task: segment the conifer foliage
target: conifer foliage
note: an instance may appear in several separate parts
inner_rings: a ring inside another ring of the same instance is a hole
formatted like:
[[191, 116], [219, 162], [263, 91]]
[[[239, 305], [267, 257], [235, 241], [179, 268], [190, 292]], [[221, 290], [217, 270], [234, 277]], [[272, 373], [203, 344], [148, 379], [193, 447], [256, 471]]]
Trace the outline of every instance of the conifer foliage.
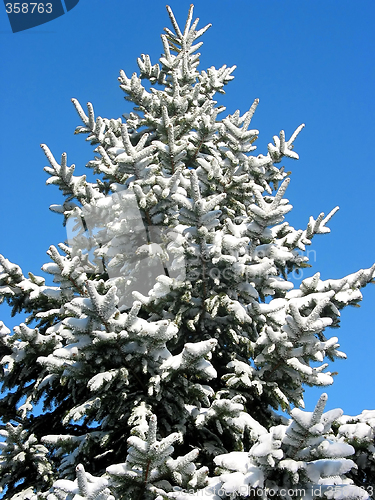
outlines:
[[303, 412], [303, 386], [328, 386], [334, 381], [325, 361], [346, 357], [339, 349], [338, 337], [327, 335], [326, 328], [339, 326], [340, 309], [361, 300], [361, 289], [375, 278], [375, 266], [336, 280], [321, 280], [318, 272], [295, 287], [289, 274], [310, 264], [303, 252], [317, 234], [330, 233], [327, 224], [338, 208], [309, 220], [306, 229], [296, 230], [284, 220], [292, 208], [285, 196], [290, 179], [280, 162], [299, 158], [293, 147], [303, 124], [288, 139], [282, 130], [268, 146], [267, 154], [253, 155], [259, 131], [249, 128], [259, 100], [244, 114], [226, 115], [214, 99], [233, 78], [234, 66], [199, 70], [200, 38], [211, 25], [198, 29], [191, 5], [184, 29], [180, 28], [169, 6], [168, 12], [172, 25], [162, 36], [163, 53], [157, 65], [145, 54], [138, 59], [139, 74], [120, 73], [120, 86], [135, 111], [116, 119], [96, 117], [90, 102], [85, 112], [76, 99], [72, 101], [83, 123], [75, 131], [96, 146], [94, 159], [87, 164], [99, 178], [90, 183], [84, 175], [76, 176], [64, 153], [59, 163], [45, 145], [41, 145], [49, 161], [47, 183], [57, 185], [66, 200], [50, 209], [63, 215], [69, 232], [67, 242], [49, 248], [43, 271], [53, 277], [53, 287], [31, 273], [25, 276], [19, 266], [0, 256], [0, 297], [12, 307], [13, 314], [26, 313], [27, 319], [12, 331], [0, 322], [1, 400], [0, 484], [7, 499], [75, 500], [233, 498], [370, 498], [375, 480], [375, 411], [366, 411], [355, 417], [344, 417], [341, 410], [324, 411], [327, 398], [323, 393], [313, 412]]

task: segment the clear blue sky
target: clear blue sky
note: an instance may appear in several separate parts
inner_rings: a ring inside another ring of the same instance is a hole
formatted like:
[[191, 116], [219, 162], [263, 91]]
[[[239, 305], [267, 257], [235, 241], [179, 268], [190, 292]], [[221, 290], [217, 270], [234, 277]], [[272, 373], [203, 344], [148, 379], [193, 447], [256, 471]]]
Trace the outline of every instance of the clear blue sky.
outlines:
[[[251, 125], [260, 130], [258, 153], [266, 153], [266, 144], [284, 128], [288, 137], [301, 122], [307, 125], [297, 140], [295, 147], [300, 156], [299, 162], [285, 161], [286, 168], [294, 173], [286, 195], [295, 208], [287, 218], [294, 227], [304, 229], [310, 216], [329, 211], [338, 204], [341, 208], [330, 223], [331, 235], [317, 236], [310, 248], [313, 267], [309, 275], [320, 270], [322, 279], [339, 278], [375, 262], [374, 138], [375, 40], [375, 4], [373, 0], [313, 0], [195, 0], [195, 13], [201, 20], [200, 27], [210, 22], [214, 26], [204, 35], [200, 68], [236, 64], [235, 78], [220, 101], [231, 112], [238, 108], [244, 113], [257, 96], [261, 101]], [[162, 52], [160, 33], [169, 24], [164, 1], [156, 0], [80, 0], [79, 4], [67, 14], [47, 24], [16, 34], [12, 34], [4, 6], [0, 6], [0, 52], [3, 74], [0, 81], [1, 117], [0, 123], [1, 179], [0, 253], [21, 266], [24, 272], [41, 273], [40, 268], [48, 259], [45, 253], [49, 246], [67, 238], [59, 216], [48, 211], [49, 204], [60, 202], [61, 196], [55, 186], [46, 187], [43, 168], [47, 163], [38, 144], [46, 143], [57, 158], [66, 150], [69, 164], [75, 163], [79, 174], [85, 173], [85, 165], [92, 157], [92, 147], [85, 143], [84, 136], [73, 136], [73, 130], [80, 122], [70, 101], [74, 96], [83, 104], [92, 101], [97, 115], [115, 119], [130, 110], [117, 83], [118, 71], [123, 68], [129, 76], [138, 69], [135, 59], [142, 53], [149, 53], [154, 64]], [[375, 287], [370, 285], [363, 290], [364, 298], [360, 309], [350, 308], [342, 312], [342, 327], [338, 330], [327, 330], [327, 335], [339, 335], [342, 350], [347, 353], [349, 359], [331, 364], [331, 371], [340, 371], [333, 386], [327, 389], [329, 397], [327, 408], [341, 407], [347, 415], [375, 408], [374, 367], [375, 354], [374, 333]], [[179, 22], [183, 25], [191, 0], [170, 0], [171, 5]], [[311, 410], [323, 389], [308, 389], [306, 395], [306, 407]], [[10, 319], [5, 305], [0, 307], [0, 316], [9, 327], [21, 321]]]

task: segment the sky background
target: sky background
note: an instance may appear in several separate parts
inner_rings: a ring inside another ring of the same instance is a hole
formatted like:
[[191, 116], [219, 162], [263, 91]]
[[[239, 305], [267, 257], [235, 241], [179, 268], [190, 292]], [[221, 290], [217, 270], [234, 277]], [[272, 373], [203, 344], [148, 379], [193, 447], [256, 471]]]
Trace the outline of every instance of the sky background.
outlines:
[[[294, 228], [305, 229], [310, 215], [317, 217], [321, 211], [327, 213], [338, 204], [341, 209], [330, 222], [331, 234], [315, 237], [309, 249], [312, 269], [304, 273], [302, 279], [320, 270], [322, 279], [339, 278], [375, 263], [374, 135], [375, 41], [375, 2], [371, 0], [311, 0], [196, 0], [194, 14], [200, 18], [200, 27], [212, 22], [213, 27], [204, 35], [200, 68], [237, 65], [234, 79], [226, 88], [226, 95], [219, 97], [219, 103], [226, 106], [228, 113], [247, 111], [256, 97], [260, 102], [251, 126], [260, 131], [257, 154], [267, 152], [267, 143], [283, 128], [288, 139], [300, 122], [307, 125], [295, 142], [295, 149], [301, 157], [299, 161], [286, 160], [283, 164], [292, 171], [291, 182], [286, 195], [295, 208], [286, 218]], [[42, 274], [40, 267], [49, 260], [46, 252], [49, 246], [67, 239], [61, 216], [49, 212], [49, 206], [63, 200], [56, 186], [44, 186], [47, 176], [43, 169], [48, 163], [39, 145], [46, 142], [57, 159], [67, 151], [69, 165], [75, 162], [77, 176], [87, 172], [85, 165], [93, 157], [92, 148], [82, 135], [73, 135], [75, 127], [81, 123], [70, 100], [74, 96], [84, 106], [87, 101], [93, 102], [96, 115], [115, 119], [131, 109], [118, 85], [117, 77], [121, 68], [129, 75], [138, 70], [136, 59], [143, 53], [150, 54], [152, 63], [156, 63], [162, 51], [160, 36], [165, 26], [170, 27], [164, 0], [80, 0], [77, 6], [63, 16], [44, 25], [13, 34], [4, 7], [0, 4], [0, 57], [2, 62], [0, 139], [1, 169], [0, 253], [22, 267], [24, 273]], [[363, 291], [364, 298], [360, 309], [350, 307], [342, 312], [342, 327], [338, 330], [326, 330], [326, 337], [336, 336], [349, 359], [331, 364], [330, 370], [339, 372], [332, 387], [306, 390], [306, 408], [312, 411], [322, 391], [329, 393], [327, 408], [341, 407], [346, 414], [353, 415], [375, 407], [374, 370], [375, 353], [374, 332], [375, 285], [368, 285]], [[191, 0], [171, 0], [170, 4], [180, 25], [184, 25]], [[8, 306], [0, 305], [0, 317], [9, 328], [22, 321], [22, 317], [10, 318]]]

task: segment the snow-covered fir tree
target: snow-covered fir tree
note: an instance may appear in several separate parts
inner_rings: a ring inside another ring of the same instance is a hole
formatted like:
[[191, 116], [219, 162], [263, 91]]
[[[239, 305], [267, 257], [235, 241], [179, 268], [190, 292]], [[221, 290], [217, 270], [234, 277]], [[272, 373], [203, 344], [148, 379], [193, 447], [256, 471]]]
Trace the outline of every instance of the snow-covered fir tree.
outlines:
[[135, 111], [118, 119], [97, 118], [90, 102], [86, 112], [74, 98], [74, 105], [83, 123], [75, 130], [96, 146], [94, 159], [87, 164], [99, 178], [89, 183], [84, 175], [76, 176], [64, 153], [59, 163], [46, 145], [41, 145], [49, 161], [47, 183], [57, 185], [66, 199], [50, 209], [63, 215], [69, 234], [66, 242], [49, 248], [43, 271], [53, 276], [54, 286], [30, 272], [26, 277], [19, 266], [0, 256], [0, 297], [12, 307], [13, 314], [26, 312], [27, 320], [11, 330], [0, 322], [0, 355], [2, 371], [0, 483], [5, 498], [63, 500], [157, 499], [294, 498], [370, 499], [375, 481], [375, 411], [368, 410], [355, 417], [343, 416], [340, 409], [324, 412], [327, 396], [323, 393], [312, 413], [304, 411], [303, 386], [327, 386], [334, 382], [325, 359], [343, 358], [337, 339], [325, 330], [339, 325], [341, 308], [362, 300], [360, 289], [375, 278], [375, 265], [339, 279], [321, 280], [318, 272], [295, 287], [288, 277], [294, 271], [310, 265], [303, 253], [315, 235], [329, 233], [328, 222], [338, 208], [309, 220], [306, 229], [296, 230], [284, 218], [292, 208], [285, 196], [290, 179], [281, 162], [299, 159], [293, 147], [302, 125], [288, 138], [282, 130], [264, 154], [254, 155], [258, 131], [249, 127], [258, 103], [257, 98], [247, 112], [227, 115], [214, 99], [233, 78], [234, 67], [199, 69], [200, 38], [210, 26], [198, 29], [191, 7], [183, 30], [168, 7], [172, 27], [161, 36], [164, 51], [157, 65], [145, 54], [138, 59], [140, 72], [129, 77], [121, 70], [120, 85]]

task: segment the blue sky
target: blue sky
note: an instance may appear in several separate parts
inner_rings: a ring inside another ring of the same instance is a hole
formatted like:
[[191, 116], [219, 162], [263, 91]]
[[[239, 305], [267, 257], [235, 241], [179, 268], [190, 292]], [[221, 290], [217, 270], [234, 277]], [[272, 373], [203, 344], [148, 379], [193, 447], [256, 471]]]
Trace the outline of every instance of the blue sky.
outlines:
[[[294, 227], [304, 229], [311, 214], [316, 218], [321, 211], [327, 213], [338, 204], [341, 209], [330, 222], [331, 234], [316, 237], [309, 250], [312, 268], [303, 278], [320, 270], [322, 279], [339, 278], [363, 268], [370, 267], [375, 261], [374, 217], [375, 213], [373, 139], [374, 135], [375, 33], [373, 26], [375, 7], [373, 0], [341, 1], [261, 0], [195, 0], [195, 15], [201, 19], [200, 26], [210, 23], [214, 25], [203, 37], [201, 70], [211, 66], [236, 65], [235, 78], [220, 101], [230, 113], [238, 108], [245, 113], [257, 96], [261, 100], [251, 125], [260, 130], [257, 153], [266, 153], [267, 143], [283, 128], [288, 138], [300, 123], [307, 124], [294, 145], [301, 158], [298, 162], [286, 161], [287, 170], [293, 170], [287, 195], [295, 209], [286, 218]], [[92, 157], [92, 147], [80, 136], [73, 136], [74, 128], [81, 123], [70, 101], [73, 96], [83, 104], [91, 100], [97, 115], [114, 119], [131, 110], [116, 82], [119, 70], [124, 69], [128, 75], [138, 70], [136, 59], [142, 53], [150, 54], [152, 62], [156, 62], [162, 51], [160, 35], [169, 22], [164, 1], [80, 0], [77, 6], [65, 15], [47, 24], [13, 34], [4, 8], [0, 6], [0, 54], [3, 70], [0, 88], [2, 118], [0, 122], [1, 179], [0, 253], [21, 266], [25, 274], [29, 271], [41, 275], [40, 266], [49, 260], [45, 253], [49, 246], [67, 238], [59, 216], [49, 211], [49, 205], [61, 201], [57, 187], [45, 186], [46, 175], [42, 168], [47, 164], [39, 144], [46, 143], [58, 159], [66, 150], [69, 164], [75, 163], [79, 174], [86, 173], [85, 165]], [[336, 335], [349, 359], [331, 364], [331, 371], [338, 371], [334, 386], [324, 389], [306, 389], [306, 408], [312, 410], [322, 390], [329, 394], [327, 408], [341, 407], [346, 414], [356, 414], [375, 407], [375, 391], [373, 387], [375, 286], [369, 285], [363, 290], [364, 298], [360, 309], [348, 308], [342, 312], [342, 327], [338, 330], [327, 330], [327, 336]], [[184, 24], [191, 0], [171, 0], [170, 4], [180, 24]], [[10, 328], [23, 318], [10, 318], [5, 305], [0, 307], [0, 317]]]

